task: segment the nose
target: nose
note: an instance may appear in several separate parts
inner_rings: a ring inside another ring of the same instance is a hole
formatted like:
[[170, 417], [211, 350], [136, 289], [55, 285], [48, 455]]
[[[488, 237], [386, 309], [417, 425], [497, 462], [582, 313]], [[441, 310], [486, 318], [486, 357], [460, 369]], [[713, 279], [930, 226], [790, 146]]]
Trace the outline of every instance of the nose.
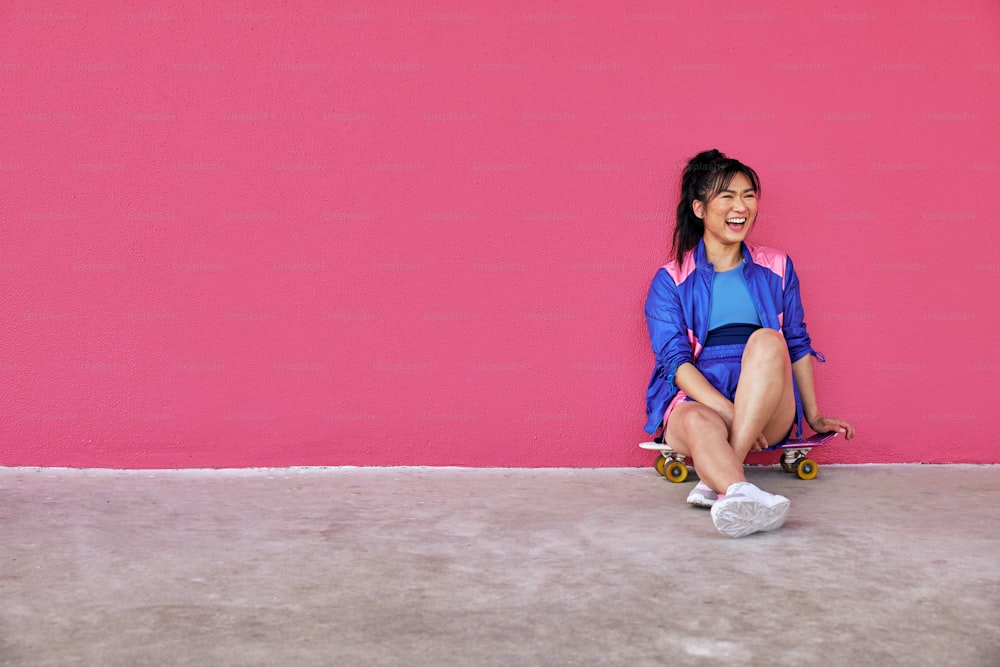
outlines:
[[742, 197], [736, 197], [734, 204], [734, 211], [739, 212], [747, 212], [748, 208], [745, 199]]

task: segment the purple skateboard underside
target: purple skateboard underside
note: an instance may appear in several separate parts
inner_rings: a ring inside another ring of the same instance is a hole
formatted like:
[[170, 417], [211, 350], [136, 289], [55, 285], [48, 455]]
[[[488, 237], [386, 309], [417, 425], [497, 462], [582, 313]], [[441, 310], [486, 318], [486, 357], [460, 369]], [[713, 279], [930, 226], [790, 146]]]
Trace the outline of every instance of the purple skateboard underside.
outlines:
[[804, 439], [794, 439], [786, 441], [785, 443], [766, 448], [764, 451], [795, 448], [810, 447], [816, 446], [824, 443], [837, 435], [836, 431], [828, 433], [816, 434]]

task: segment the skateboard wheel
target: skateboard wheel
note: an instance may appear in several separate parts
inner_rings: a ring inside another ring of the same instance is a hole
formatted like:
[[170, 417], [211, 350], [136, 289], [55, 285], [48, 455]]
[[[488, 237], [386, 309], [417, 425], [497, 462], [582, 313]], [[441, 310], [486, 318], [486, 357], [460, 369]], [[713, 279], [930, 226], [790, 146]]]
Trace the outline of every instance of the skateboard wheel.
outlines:
[[794, 471], [789, 461], [788, 461], [783, 455], [780, 460], [781, 469], [786, 473], [790, 473], [794, 472]]
[[657, 458], [654, 464], [654, 467], [658, 474], [662, 476], [666, 476], [665, 469], [665, 458], [661, 453]]
[[674, 460], [665, 465], [665, 476], [669, 481], [677, 483], [683, 482], [687, 479], [688, 473], [688, 468], [684, 463]]
[[811, 459], [805, 458], [798, 461], [796, 465], [796, 473], [799, 478], [803, 480], [810, 480], [816, 478], [818, 471], [818, 465]]

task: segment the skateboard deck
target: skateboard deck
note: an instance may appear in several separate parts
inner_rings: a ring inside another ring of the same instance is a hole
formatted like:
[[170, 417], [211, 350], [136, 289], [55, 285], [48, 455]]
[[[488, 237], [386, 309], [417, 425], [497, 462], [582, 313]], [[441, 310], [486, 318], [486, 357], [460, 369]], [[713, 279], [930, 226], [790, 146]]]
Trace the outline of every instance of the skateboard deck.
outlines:
[[[818, 433], [803, 439], [795, 438], [767, 448], [761, 451], [781, 450], [780, 464], [783, 471], [796, 474], [800, 479], [809, 480], [815, 478], [818, 472], [818, 464], [808, 457], [810, 450], [825, 443], [838, 435], [835, 431], [827, 433]], [[639, 444], [640, 448], [660, 452], [653, 466], [658, 473], [673, 482], [683, 482], [688, 478], [689, 468], [685, 462], [688, 457], [673, 450], [666, 443], [656, 442], [644, 442]]]

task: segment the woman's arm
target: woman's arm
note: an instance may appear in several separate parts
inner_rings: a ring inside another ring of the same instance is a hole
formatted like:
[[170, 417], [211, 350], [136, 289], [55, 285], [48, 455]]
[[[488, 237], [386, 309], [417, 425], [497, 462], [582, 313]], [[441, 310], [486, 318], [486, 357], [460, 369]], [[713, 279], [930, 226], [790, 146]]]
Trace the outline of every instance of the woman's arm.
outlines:
[[731, 426], [734, 410], [734, 404], [718, 391], [692, 363], [684, 363], [678, 369], [675, 375], [675, 382], [689, 397], [719, 413], [726, 422], [727, 426]]
[[839, 419], [822, 416], [818, 407], [816, 395], [811, 355], [807, 355], [792, 364], [793, 373], [797, 384], [802, 402], [805, 418], [810, 427], [817, 433], [836, 432], [843, 433], [848, 441], [855, 436], [855, 427], [848, 422]]
[[805, 325], [798, 278], [791, 258], [786, 256], [786, 267], [783, 303], [784, 312], [782, 330], [788, 344], [794, 377], [798, 387], [805, 419], [811, 428], [818, 433], [837, 432], [846, 434], [847, 439], [853, 438], [855, 434], [854, 426], [845, 421], [822, 416], [819, 410], [816, 396], [812, 362], [812, 356], [816, 355], [820, 361], [824, 360], [821, 354], [813, 350]]

